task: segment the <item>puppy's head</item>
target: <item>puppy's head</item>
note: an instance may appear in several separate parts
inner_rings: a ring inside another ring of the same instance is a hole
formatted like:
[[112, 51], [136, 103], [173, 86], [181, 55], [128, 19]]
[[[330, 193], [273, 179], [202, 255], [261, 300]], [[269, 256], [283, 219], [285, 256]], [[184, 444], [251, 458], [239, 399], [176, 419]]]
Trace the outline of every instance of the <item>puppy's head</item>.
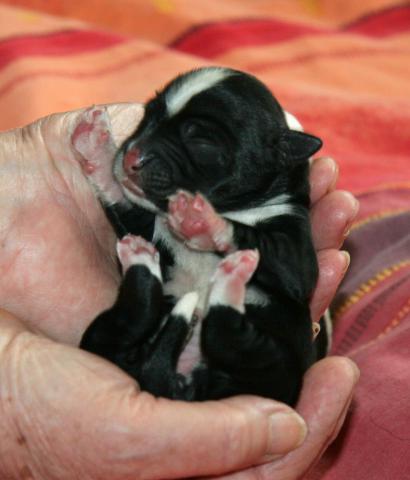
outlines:
[[297, 165], [305, 161], [320, 148], [321, 142], [318, 138], [289, 129], [283, 109], [266, 87], [253, 76], [234, 70], [212, 67], [192, 71], [178, 77], [170, 83], [146, 105], [143, 119], [135, 132], [122, 146], [115, 160], [115, 174], [122, 186], [127, 197], [134, 202], [151, 209], [166, 210], [169, 196], [181, 189], [204, 194], [217, 210], [222, 212], [244, 204], [256, 204], [271, 195], [272, 189], [279, 193], [285, 188], [285, 176]]

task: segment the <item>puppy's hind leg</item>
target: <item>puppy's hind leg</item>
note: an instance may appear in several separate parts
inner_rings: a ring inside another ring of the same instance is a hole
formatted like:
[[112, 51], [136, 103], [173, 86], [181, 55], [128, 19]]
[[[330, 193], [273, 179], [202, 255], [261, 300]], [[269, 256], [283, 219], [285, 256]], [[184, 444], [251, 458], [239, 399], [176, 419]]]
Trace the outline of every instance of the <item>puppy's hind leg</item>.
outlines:
[[[297, 353], [293, 347], [289, 334], [297, 336], [301, 331], [297, 324], [297, 318], [292, 318], [294, 312], [287, 303], [285, 307], [272, 298], [278, 304], [259, 305], [245, 304], [246, 283], [250, 280], [258, 264], [259, 256], [256, 251], [246, 250], [229, 255], [219, 265], [213, 279], [209, 297], [209, 309], [203, 323], [201, 338], [201, 347], [204, 359], [203, 365], [194, 371], [193, 380], [194, 398], [198, 400], [205, 399], [216, 399], [239, 394], [251, 394], [263, 396], [294, 404], [300, 387], [301, 379], [301, 369], [297, 360]], [[280, 328], [285, 321], [288, 329], [282, 332]], [[306, 333], [310, 340], [310, 326], [306, 326]], [[303, 316], [303, 325], [308, 324], [307, 319]]]
[[177, 372], [178, 361], [192, 334], [192, 321], [199, 296], [196, 292], [189, 292], [178, 301], [165, 321], [153, 344], [149, 355], [146, 356], [140, 375], [139, 380], [141, 387], [156, 395], [174, 399], [193, 400], [187, 378], [184, 374]]
[[152, 338], [159, 329], [162, 315], [163, 301], [161, 273], [159, 263], [159, 255], [154, 246], [142, 238], [127, 234], [117, 245], [118, 255], [123, 268], [124, 275], [116, 301], [112, 307], [98, 316], [88, 328], [83, 336], [80, 347], [108, 359], [136, 378], [144, 358], [146, 347]]
[[[229, 255], [220, 263], [211, 281], [208, 303], [208, 311], [203, 322], [201, 336], [201, 347], [205, 362], [193, 372], [193, 388], [195, 392], [195, 399], [215, 399], [246, 392], [240, 384], [243, 379], [242, 370], [253, 366], [249, 353], [258, 347], [258, 343], [263, 340], [260, 334], [246, 316], [245, 311], [245, 301], [246, 285], [252, 276], [258, 264], [260, 254], [255, 250], [242, 250]], [[237, 373], [237, 379], [234, 378]]]
[[245, 312], [245, 301], [246, 285], [255, 271], [259, 261], [259, 254], [257, 250], [242, 250], [229, 255], [220, 262], [214, 275], [211, 281], [211, 286], [209, 295], [208, 304], [210, 310], [217, 308], [220, 306], [226, 307], [230, 307], [241, 313]]

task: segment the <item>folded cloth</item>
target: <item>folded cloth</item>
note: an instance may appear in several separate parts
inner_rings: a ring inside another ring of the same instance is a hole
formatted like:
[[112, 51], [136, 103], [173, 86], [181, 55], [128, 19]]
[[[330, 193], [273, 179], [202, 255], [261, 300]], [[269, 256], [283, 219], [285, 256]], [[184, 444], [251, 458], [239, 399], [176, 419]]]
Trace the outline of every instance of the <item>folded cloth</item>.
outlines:
[[360, 367], [361, 376], [348, 419], [339, 436], [307, 478], [312, 479], [336, 480], [348, 478], [355, 479], [410, 479], [409, 433], [410, 417], [409, 401], [410, 387], [410, 183], [407, 187], [399, 186], [373, 190], [358, 196], [361, 203], [360, 214], [345, 245], [352, 257], [351, 266], [340, 288], [332, 309], [335, 326], [333, 353], [350, 356]]

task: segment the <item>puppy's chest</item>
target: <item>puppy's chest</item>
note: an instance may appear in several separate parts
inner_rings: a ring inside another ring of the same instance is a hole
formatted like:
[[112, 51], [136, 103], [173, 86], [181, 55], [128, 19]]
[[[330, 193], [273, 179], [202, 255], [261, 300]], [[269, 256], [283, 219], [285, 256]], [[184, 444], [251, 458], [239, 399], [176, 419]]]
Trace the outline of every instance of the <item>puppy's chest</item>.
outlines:
[[[196, 291], [199, 295], [197, 310], [204, 313], [206, 309], [208, 296], [213, 276], [222, 258], [214, 253], [210, 252], [201, 252], [192, 250], [187, 247], [179, 240], [173, 236], [162, 219], [157, 217], [155, 227], [153, 240], [155, 244], [161, 243], [169, 252], [173, 259], [173, 265], [167, 268], [167, 281], [163, 282], [164, 294], [171, 295], [177, 299], [181, 298], [185, 293]], [[247, 286], [246, 290], [245, 303], [254, 305], [265, 306], [270, 303], [268, 295], [252, 284]]]
[[173, 259], [173, 265], [167, 268], [167, 280], [164, 284], [164, 294], [171, 295], [178, 299], [188, 292], [196, 291], [199, 295], [199, 300], [196, 308], [202, 311], [205, 309], [210, 282], [219, 262], [221, 258], [215, 254], [210, 252], [197, 252], [186, 247], [183, 242], [174, 237], [164, 223], [162, 219], [157, 218], [155, 225], [154, 238], [154, 243], [160, 242], [169, 252]]

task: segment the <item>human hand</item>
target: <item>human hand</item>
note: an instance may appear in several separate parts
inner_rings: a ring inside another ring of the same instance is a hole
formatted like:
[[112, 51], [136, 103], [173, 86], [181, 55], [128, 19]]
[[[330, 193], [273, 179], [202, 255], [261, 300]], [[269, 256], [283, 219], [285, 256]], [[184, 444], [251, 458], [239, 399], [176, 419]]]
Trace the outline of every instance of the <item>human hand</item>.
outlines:
[[[42, 119], [23, 129], [3, 133], [0, 144], [0, 166], [2, 173], [0, 236], [2, 244], [0, 259], [3, 275], [0, 280], [0, 305], [14, 315], [2, 313], [0, 317], [0, 414], [3, 428], [0, 433], [0, 473], [2, 478], [67, 479], [86, 478], [170, 478], [221, 474], [266, 461], [294, 449], [304, 436], [303, 423], [288, 407], [265, 399], [245, 397], [193, 404], [157, 399], [138, 390], [134, 381], [108, 362], [73, 347], [94, 316], [113, 302], [119, 281], [114, 253], [115, 238], [103, 213], [75, 159], [70, 144], [70, 135], [76, 123], [78, 111]], [[261, 468], [272, 477], [279, 467], [283, 478], [297, 478], [320, 453], [329, 439], [338, 429], [345, 413], [357, 375], [351, 363], [345, 359], [325, 359], [308, 372], [298, 408], [309, 424], [308, 438], [298, 450]], [[330, 228], [316, 237], [321, 270], [319, 285], [312, 302], [312, 311], [318, 313], [329, 301], [345, 269], [344, 258], [335, 251], [353, 210], [349, 202], [341, 202], [339, 192], [325, 195], [337, 174], [321, 162], [312, 166], [312, 219], [316, 232], [324, 211]], [[125, 138], [141, 116], [141, 108], [135, 105], [117, 105], [108, 108], [117, 141]], [[247, 470], [240, 475], [252, 475], [255, 471]]]

